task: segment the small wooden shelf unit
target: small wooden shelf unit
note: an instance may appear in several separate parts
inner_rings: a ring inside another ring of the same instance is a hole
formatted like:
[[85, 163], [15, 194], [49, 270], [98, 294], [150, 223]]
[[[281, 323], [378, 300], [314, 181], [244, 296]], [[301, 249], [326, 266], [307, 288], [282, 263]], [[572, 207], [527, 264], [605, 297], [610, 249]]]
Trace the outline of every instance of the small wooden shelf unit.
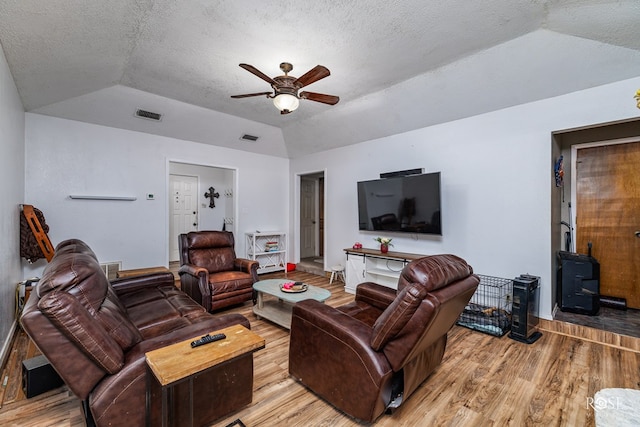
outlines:
[[267, 273], [277, 271], [286, 271], [287, 250], [286, 247], [287, 242], [286, 237], [286, 233], [277, 231], [273, 232], [246, 232], [246, 258], [259, 262], [258, 274]]

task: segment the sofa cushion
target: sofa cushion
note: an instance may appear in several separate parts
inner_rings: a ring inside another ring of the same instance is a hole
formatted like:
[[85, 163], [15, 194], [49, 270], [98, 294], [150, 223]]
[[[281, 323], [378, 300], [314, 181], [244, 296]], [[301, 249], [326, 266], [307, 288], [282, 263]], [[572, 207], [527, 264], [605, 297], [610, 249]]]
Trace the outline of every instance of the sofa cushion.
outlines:
[[132, 322], [146, 340], [153, 337], [178, 329], [187, 325], [206, 314], [206, 310], [173, 285], [161, 285], [121, 294], [120, 301], [125, 308]]
[[336, 309], [356, 319], [372, 328], [378, 318], [379, 318], [383, 311], [379, 308], [361, 301], [356, 300], [338, 307]]
[[252, 289], [253, 283], [253, 277], [248, 273], [240, 271], [220, 271], [222, 272], [214, 273], [209, 275], [209, 282], [212, 286], [213, 292], [215, 297], [215, 293], [226, 293], [249, 288]]
[[399, 292], [396, 298], [379, 317], [374, 324], [371, 342], [371, 346], [374, 350], [379, 351], [386, 345], [388, 341], [397, 335], [407, 323], [427, 294], [427, 290], [423, 287], [415, 285], [409, 285]]
[[118, 372], [124, 364], [124, 355], [122, 349], [100, 323], [96, 322], [94, 318], [78, 300], [68, 293], [55, 291], [49, 293], [38, 301], [38, 307], [50, 320], [54, 324], [63, 332], [65, 336], [107, 372], [111, 374]]

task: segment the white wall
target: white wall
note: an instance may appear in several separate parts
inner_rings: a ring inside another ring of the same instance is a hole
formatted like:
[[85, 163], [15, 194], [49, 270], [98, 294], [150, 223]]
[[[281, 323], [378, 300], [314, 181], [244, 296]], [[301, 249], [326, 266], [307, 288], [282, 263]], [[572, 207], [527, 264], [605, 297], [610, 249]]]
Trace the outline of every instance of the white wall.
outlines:
[[3, 52], [0, 46], [0, 206], [0, 235], [2, 239], [0, 246], [0, 362], [7, 349], [14, 319], [15, 307], [14, 300], [16, 284], [23, 280], [19, 249], [19, 204], [23, 203], [25, 171], [24, 161], [25, 155], [24, 146], [25, 116], [23, 107]]
[[[64, 239], [77, 238], [87, 241], [101, 261], [122, 261], [124, 269], [168, 264], [168, 178], [170, 161], [188, 163], [233, 169], [237, 170], [238, 213], [235, 217], [236, 248], [237, 254], [244, 254], [244, 232], [258, 229], [285, 229], [289, 220], [285, 206], [289, 206], [288, 173], [288, 160], [204, 144], [27, 113], [26, 122], [26, 200], [43, 211], [50, 229], [49, 236], [54, 246]], [[84, 195], [135, 196], [137, 201], [105, 201], [71, 200], [68, 195]], [[45, 265], [37, 263], [29, 269], [38, 272]], [[155, 200], [146, 200], [146, 193], [155, 193]]]
[[[479, 274], [509, 278], [525, 273], [541, 276], [541, 298], [540, 315], [548, 320], [552, 318], [551, 293], [552, 274], [555, 267], [552, 263], [550, 202], [554, 175], [551, 154], [551, 131], [639, 116], [633, 97], [640, 86], [640, 77], [613, 84], [430, 127], [291, 160], [291, 199], [296, 201], [295, 190], [296, 175], [311, 170], [326, 170], [326, 245], [325, 254], [327, 266], [345, 262], [344, 250], [358, 240], [367, 248], [378, 248], [374, 239], [380, 232], [358, 232], [356, 181], [379, 178], [379, 173], [423, 167], [426, 172], [442, 171], [442, 237], [392, 234], [395, 251], [426, 254], [451, 253], [464, 257]], [[291, 215], [299, 215], [295, 202], [291, 208]], [[291, 221], [290, 232], [294, 230], [295, 221]]]

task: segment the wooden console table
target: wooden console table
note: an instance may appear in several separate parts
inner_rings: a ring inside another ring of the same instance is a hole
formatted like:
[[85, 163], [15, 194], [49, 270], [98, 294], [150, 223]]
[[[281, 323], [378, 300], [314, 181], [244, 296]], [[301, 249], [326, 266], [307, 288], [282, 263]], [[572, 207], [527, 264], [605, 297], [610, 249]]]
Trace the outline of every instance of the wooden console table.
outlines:
[[[189, 344], [200, 336], [148, 352], [145, 356], [148, 370], [147, 383], [146, 416], [148, 426], [150, 424], [151, 388], [152, 375], [161, 386], [162, 402], [162, 426], [164, 427], [172, 423], [181, 423], [182, 420], [171, 419], [172, 415], [170, 409], [174, 407], [170, 403], [172, 388], [183, 381], [189, 381], [189, 425], [193, 425], [193, 379], [196, 375], [201, 374], [224, 363], [264, 348], [266, 343], [263, 338], [241, 325], [236, 325], [216, 331], [209, 332], [213, 334], [222, 333], [226, 335], [225, 339], [193, 348]], [[249, 387], [251, 393], [252, 387], [252, 382], [248, 384], [238, 384], [237, 387]]]
[[374, 282], [397, 290], [397, 282], [402, 270], [409, 262], [426, 256], [427, 255], [389, 251], [383, 254], [380, 250], [368, 249], [365, 248], [359, 249], [348, 248], [343, 250], [347, 253], [346, 274], [345, 291], [349, 293], [354, 293], [358, 284], [368, 281]]

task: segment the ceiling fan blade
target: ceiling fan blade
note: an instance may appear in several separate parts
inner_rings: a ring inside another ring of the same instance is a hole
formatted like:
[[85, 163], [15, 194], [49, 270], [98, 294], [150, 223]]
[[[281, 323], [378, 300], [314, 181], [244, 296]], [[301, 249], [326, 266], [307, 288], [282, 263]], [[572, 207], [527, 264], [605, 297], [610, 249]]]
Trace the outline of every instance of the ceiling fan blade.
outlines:
[[275, 82], [272, 78], [263, 73], [256, 68], [251, 65], [242, 63], [239, 66], [260, 78], [273, 85]]
[[339, 97], [337, 96], [318, 93], [304, 91], [299, 93], [299, 97], [305, 99], [323, 103], [331, 105], [336, 105], [339, 101]]
[[243, 98], [257, 96], [266, 95], [270, 95], [273, 93], [271, 92], [262, 92], [258, 93], [252, 93], [248, 94], [234, 95], [230, 97], [232, 98]]
[[310, 70], [306, 73], [295, 80], [294, 84], [299, 84], [300, 88], [308, 85], [326, 77], [330, 75], [330, 71], [325, 67], [321, 65], [317, 65], [317, 66]]

